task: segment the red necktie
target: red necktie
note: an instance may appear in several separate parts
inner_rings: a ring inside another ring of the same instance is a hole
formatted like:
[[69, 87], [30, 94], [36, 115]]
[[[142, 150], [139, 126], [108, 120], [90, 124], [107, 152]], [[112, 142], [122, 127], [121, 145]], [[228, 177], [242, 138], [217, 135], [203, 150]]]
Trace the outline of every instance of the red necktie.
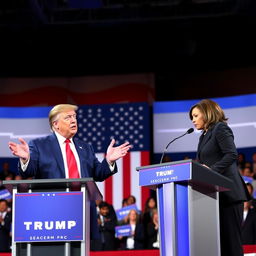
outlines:
[[65, 140], [66, 146], [66, 151], [67, 163], [69, 174], [69, 178], [80, 178], [79, 174], [76, 160], [74, 155], [70, 147], [70, 140], [68, 139]]

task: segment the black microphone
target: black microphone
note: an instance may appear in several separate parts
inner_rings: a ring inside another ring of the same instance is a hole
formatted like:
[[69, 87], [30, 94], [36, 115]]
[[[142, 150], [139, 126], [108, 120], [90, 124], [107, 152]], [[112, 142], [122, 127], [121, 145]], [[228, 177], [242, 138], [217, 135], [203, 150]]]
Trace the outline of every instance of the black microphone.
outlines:
[[167, 145], [161, 157], [160, 163], [161, 165], [164, 156], [170, 144], [176, 140], [186, 135], [187, 134], [189, 134], [193, 132], [194, 130], [194, 128], [190, 128], [185, 132], [187, 133], [182, 134], [182, 135], [175, 138], [167, 144]]

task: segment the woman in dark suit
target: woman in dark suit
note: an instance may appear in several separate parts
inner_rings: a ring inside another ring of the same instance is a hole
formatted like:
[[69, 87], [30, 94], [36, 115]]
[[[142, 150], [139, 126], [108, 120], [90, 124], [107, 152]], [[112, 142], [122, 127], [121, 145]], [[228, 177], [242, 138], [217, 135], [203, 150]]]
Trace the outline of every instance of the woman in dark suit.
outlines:
[[215, 102], [209, 99], [204, 99], [190, 108], [189, 116], [197, 130], [202, 130], [202, 134], [199, 140], [197, 152], [197, 158], [200, 163], [209, 168], [225, 176], [233, 181], [233, 187], [230, 191], [222, 192], [220, 193], [219, 202], [220, 227], [221, 256], [242, 256], [243, 254], [241, 235], [241, 227], [243, 216], [243, 202], [250, 199], [245, 183], [239, 173], [237, 165], [237, 152], [232, 131], [227, 124], [227, 119], [221, 107]]

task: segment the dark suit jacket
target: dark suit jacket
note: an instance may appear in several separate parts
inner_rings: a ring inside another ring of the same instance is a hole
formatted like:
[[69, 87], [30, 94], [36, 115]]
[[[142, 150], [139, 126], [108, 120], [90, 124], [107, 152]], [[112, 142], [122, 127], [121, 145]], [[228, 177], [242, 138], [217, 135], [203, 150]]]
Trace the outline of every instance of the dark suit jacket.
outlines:
[[205, 135], [202, 134], [199, 141], [197, 153], [197, 157], [200, 163], [205, 164], [213, 170], [225, 176], [233, 181], [233, 187], [231, 191], [223, 192], [220, 193], [220, 203], [229, 203], [249, 200], [250, 197], [248, 191], [244, 182], [238, 170], [237, 163], [237, 151], [234, 142], [234, 138], [232, 130], [223, 122], [218, 122], [209, 128]]
[[[134, 235], [134, 249], [136, 250], [140, 250], [145, 249], [144, 246], [144, 242], [145, 236], [144, 227], [142, 223], [137, 223], [135, 228]], [[126, 242], [128, 237], [123, 237], [120, 242], [120, 249], [127, 249], [126, 246]], [[128, 222], [127, 224], [129, 224]]]
[[252, 244], [256, 244], [256, 210], [253, 206], [252, 208], [249, 208], [248, 213], [246, 218], [243, 222], [242, 227], [242, 243], [245, 245]]
[[100, 234], [102, 239], [101, 238], [102, 245], [101, 250], [114, 250], [116, 249], [115, 244], [116, 246], [115, 233], [115, 228], [117, 224], [117, 220], [116, 215], [110, 214], [105, 218], [104, 216], [105, 221], [103, 227], [102, 225], [98, 225]]
[[148, 223], [147, 228], [147, 235], [146, 248], [149, 249], [156, 249], [153, 247], [153, 243], [156, 242], [158, 233], [159, 231], [159, 229], [156, 230], [155, 228], [155, 224], [153, 222], [149, 222], [151, 223]]
[[0, 252], [9, 252], [10, 250], [10, 243], [11, 239], [10, 236], [11, 226], [12, 218], [12, 214], [13, 213], [9, 212], [5, 215], [4, 222], [3, 226], [0, 222]]
[[[54, 133], [48, 136], [31, 140], [29, 143], [30, 155], [30, 159], [29, 163], [25, 172], [23, 172], [19, 162], [19, 171], [21, 176], [26, 177], [33, 177], [37, 179], [48, 179], [65, 178], [65, 174], [64, 163], [61, 151], [56, 135]], [[112, 173], [105, 158], [102, 162], [99, 162], [94, 153], [92, 146], [91, 146], [76, 138], [73, 139], [80, 160], [81, 178], [92, 177], [96, 181], [102, 181], [117, 172], [117, 167], [115, 164], [115, 168]], [[92, 200], [90, 209], [91, 223], [91, 237], [94, 239], [99, 239], [99, 235], [97, 225], [96, 205]]]
[[[59, 144], [56, 136], [54, 133], [50, 135], [42, 138], [38, 138], [33, 140], [29, 142], [30, 154], [30, 160], [27, 168], [25, 172], [22, 171], [19, 164], [19, 171], [22, 176], [29, 177], [34, 177], [40, 179], [46, 179], [65, 178], [64, 162]], [[73, 139], [80, 160], [81, 174], [81, 178], [89, 177], [93, 177], [95, 181], [102, 181], [117, 172], [117, 168], [116, 166], [114, 172], [111, 171], [107, 162], [104, 158], [101, 164], [96, 157], [93, 150], [92, 146], [91, 146], [76, 138]]]

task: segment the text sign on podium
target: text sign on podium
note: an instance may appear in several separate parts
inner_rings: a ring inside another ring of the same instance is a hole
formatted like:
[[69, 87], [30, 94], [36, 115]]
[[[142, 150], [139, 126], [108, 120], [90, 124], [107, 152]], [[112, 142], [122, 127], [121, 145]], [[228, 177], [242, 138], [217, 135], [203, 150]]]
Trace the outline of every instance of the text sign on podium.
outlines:
[[15, 213], [14, 236], [14, 242], [27, 242], [72, 241], [80, 241], [84, 239], [84, 235], [83, 230], [84, 230], [83, 215], [83, 192], [40, 192], [38, 193], [20, 193], [15, 195]]
[[155, 167], [151, 166], [147, 168], [142, 167], [140, 170], [139, 183], [140, 186], [150, 186], [159, 184], [166, 183], [181, 181], [187, 180], [191, 179], [191, 162], [186, 163], [174, 164], [172, 165], [170, 164], [158, 166]]

